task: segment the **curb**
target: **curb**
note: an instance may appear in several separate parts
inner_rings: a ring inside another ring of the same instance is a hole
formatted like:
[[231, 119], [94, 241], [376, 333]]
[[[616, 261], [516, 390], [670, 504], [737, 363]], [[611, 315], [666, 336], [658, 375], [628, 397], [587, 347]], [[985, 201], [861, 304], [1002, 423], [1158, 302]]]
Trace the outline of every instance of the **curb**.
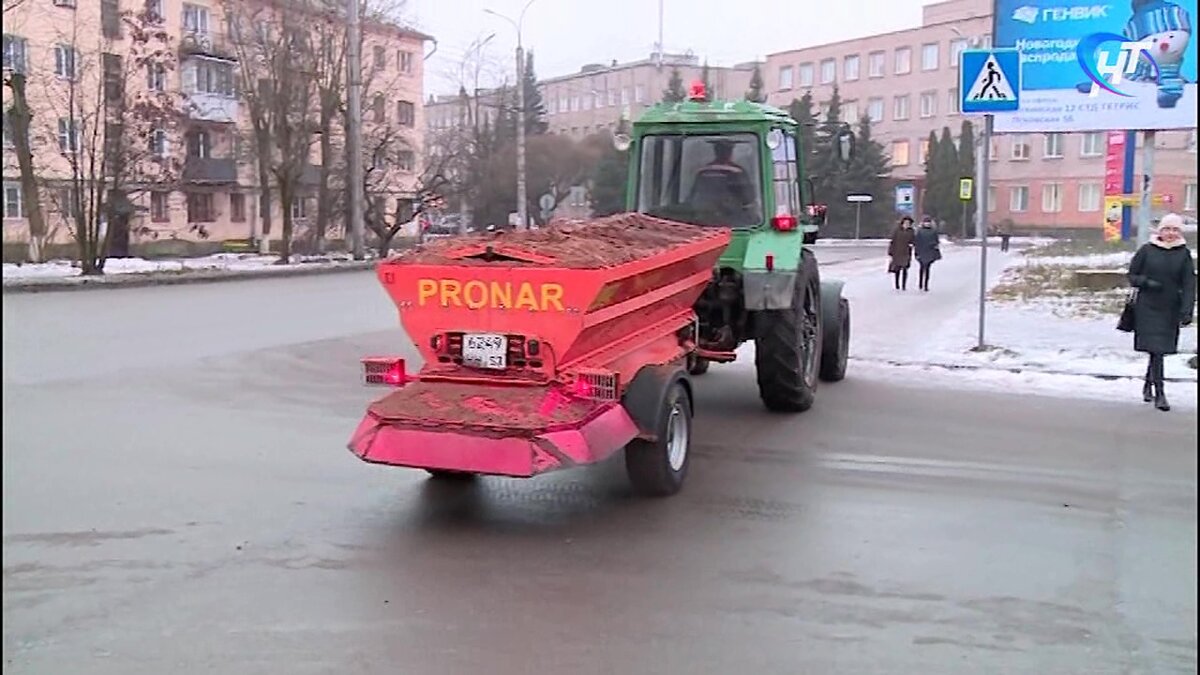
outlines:
[[72, 277], [6, 281], [3, 285], [3, 294], [73, 291], [212, 283], [262, 278], [281, 278], [354, 272], [375, 269], [376, 260], [340, 263], [300, 263], [281, 269], [270, 267], [262, 269], [232, 270], [200, 270], [165, 273], [157, 272], [124, 274], [95, 277]]
[[[1006, 372], [1014, 374], [1030, 373], [1052, 375], [1063, 375], [1111, 381], [1123, 380], [1134, 381], [1141, 381], [1144, 376], [1136, 375], [1126, 375], [1106, 373], [1086, 373], [1022, 367], [1012, 367], [930, 362], [921, 362], [886, 359], [877, 359], [850, 357], [852, 361], [869, 364], [874, 363], [897, 367], [937, 368], [949, 371], [977, 371]], [[1174, 377], [1165, 377], [1164, 382], [1181, 383], [1196, 383], [1198, 378]]]

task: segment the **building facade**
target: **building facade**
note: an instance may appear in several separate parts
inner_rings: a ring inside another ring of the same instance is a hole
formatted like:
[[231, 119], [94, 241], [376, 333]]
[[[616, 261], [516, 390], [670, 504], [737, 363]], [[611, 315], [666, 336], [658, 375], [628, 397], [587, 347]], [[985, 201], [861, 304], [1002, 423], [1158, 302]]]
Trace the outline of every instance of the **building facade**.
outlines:
[[[865, 114], [873, 120], [873, 137], [884, 145], [891, 158], [893, 178], [922, 187], [928, 136], [947, 127], [957, 139], [964, 117], [958, 111], [958, 55], [964, 48], [991, 46], [992, 5], [991, 0], [950, 0], [924, 6], [921, 27], [768, 55], [764, 78], [770, 104], [785, 107], [808, 91], [825, 113], [835, 85], [842, 99], [841, 119], [855, 120]], [[992, 139], [989, 219], [992, 224], [1008, 219], [1019, 229], [1057, 230], [1098, 229], [1102, 226], [1106, 133], [998, 135]], [[1195, 216], [1197, 206], [1196, 129], [1158, 133], [1154, 192], [1162, 202], [1159, 208]]]
[[[286, 10], [335, 23], [331, 8], [318, 2], [278, 0], [151, 0], [26, 0], [4, 14], [4, 70], [25, 74], [28, 105], [34, 119], [30, 132], [34, 168], [38, 176], [49, 243], [70, 242], [73, 220], [66, 218], [58, 184], [73, 174], [64, 158], [87, 152], [90, 137], [96, 138], [97, 157], [108, 156], [113, 139], [111, 112], [89, 114], [87, 104], [64, 105], [65, 91], [79, 97], [116, 96], [134, 104], [149, 98], [173, 101], [178, 113], [169, 128], [144, 130], [148, 153], [122, 156], [174, 166], [160, 183], [136, 185], [131, 193], [133, 243], [169, 240], [218, 242], [249, 239], [263, 232], [259, 198], [262, 188], [255, 153], [253, 119], [243, 83], [257, 80], [259, 94], [274, 85], [270, 69], [247, 67], [251, 54], [260, 57], [248, 43], [281, 45], [279, 26], [297, 17], [282, 17]], [[429, 36], [389, 24], [367, 22], [364, 31], [364, 144], [369, 152], [373, 139], [384, 138], [394, 148], [385, 193], [411, 196], [416, 192], [424, 133], [423, 76], [424, 45]], [[11, 133], [5, 124], [3, 231], [6, 244], [28, 240], [29, 232]], [[308, 160], [298, 197], [289, 207], [300, 237], [316, 217], [315, 180], [322, 159], [320, 134], [307, 129]], [[171, 56], [151, 63], [145, 61], [146, 32], [159, 33]], [[280, 237], [282, 212], [276, 195], [267, 240]], [[331, 219], [330, 239], [341, 237], [341, 217]], [[4, 109], [11, 107], [11, 90], [4, 89]], [[335, 124], [334, 145], [340, 147], [340, 124]]]

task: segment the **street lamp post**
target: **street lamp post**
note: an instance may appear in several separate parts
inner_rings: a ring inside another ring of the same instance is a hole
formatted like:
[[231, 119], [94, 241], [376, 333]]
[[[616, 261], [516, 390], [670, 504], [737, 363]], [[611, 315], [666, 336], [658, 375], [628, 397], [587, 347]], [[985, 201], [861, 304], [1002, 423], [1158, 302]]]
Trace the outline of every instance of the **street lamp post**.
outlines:
[[517, 35], [516, 58], [517, 106], [518, 110], [517, 129], [517, 228], [523, 230], [528, 228], [527, 206], [525, 128], [526, 123], [524, 81], [524, 56], [521, 31], [524, 15], [534, 0], [527, 0], [519, 16], [517, 21], [489, 9], [484, 9], [485, 13], [504, 19], [514, 26]]

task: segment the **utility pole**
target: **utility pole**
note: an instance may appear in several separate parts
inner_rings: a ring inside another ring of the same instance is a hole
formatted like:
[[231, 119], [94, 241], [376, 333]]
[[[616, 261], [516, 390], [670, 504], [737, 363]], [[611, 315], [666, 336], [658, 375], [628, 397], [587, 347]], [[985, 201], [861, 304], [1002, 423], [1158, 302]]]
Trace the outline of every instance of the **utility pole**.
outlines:
[[1141, 246], [1150, 241], [1152, 226], [1152, 191], [1155, 156], [1156, 132], [1152, 129], [1143, 131], [1142, 164], [1142, 181], [1138, 217], [1137, 244]]
[[658, 34], [657, 53], [656, 57], [657, 61], [657, 69], [662, 70], [664, 60], [663, 56], [664, 46], [664, 39], [663, 35], [664, 27], [664, 0], [659, 0], [658, 5]]
[[347, 56], [348, 110], [347, 133], [349, 197], [348, 201], [350, 221], [352, 252], [355, 260], [363, 260], [365, 256], [364, 225], [363, 219], [364, 195], [362, 157], [362, 59], [361, 54], [362, 34], [359, 0], [348, 0], [348, 41]]
[[485, 13], [507, 20], [515, 29], [517, 38], [516, 57], [517, 104], [518, 111], [517, 128], [517, 207], [518, 222], [517, 227], [520, 231], [528, 228], [527, 208], [525, 126], [526, 115], [524, 89], [524, 53], [522, 41], [522, 27], [524, 15], [534, 0], [528, 0], [516, 21], [490, 9], [484, 9]]

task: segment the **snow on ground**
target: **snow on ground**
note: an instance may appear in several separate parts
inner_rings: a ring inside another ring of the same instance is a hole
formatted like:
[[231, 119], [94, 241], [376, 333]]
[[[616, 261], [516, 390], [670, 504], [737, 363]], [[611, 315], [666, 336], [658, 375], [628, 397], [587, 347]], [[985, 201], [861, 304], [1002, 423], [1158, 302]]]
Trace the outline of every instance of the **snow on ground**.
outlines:
[[[111, 258], [106, 261], [104, 271], [106, 275], [125, 274], [176, 273], [189, 271], [212, 270], [242, 271], [255, 270], [266, 272], [288, 268], [283, 265], [277, 265], [280, 256], [274, 255], [220, 253], [204, 257], [150, 260], [139, 258]], [[17, 280], [78, 277], [81, 271], [73, 261], [56, 260], [44, 263], [3, 263], [3, 280]], [[328, 254], [321, 256], [292, 256], [292, 263], [327, 263], [348, 261], [352, 259], [348, 254]]]
[[1023, 262], [1024, 265], [1037, 266], [1066, 267], [1084, 269], [1126, 269], [1133, 256], [1133, 251], [1069, 256], [1027, 256]]

